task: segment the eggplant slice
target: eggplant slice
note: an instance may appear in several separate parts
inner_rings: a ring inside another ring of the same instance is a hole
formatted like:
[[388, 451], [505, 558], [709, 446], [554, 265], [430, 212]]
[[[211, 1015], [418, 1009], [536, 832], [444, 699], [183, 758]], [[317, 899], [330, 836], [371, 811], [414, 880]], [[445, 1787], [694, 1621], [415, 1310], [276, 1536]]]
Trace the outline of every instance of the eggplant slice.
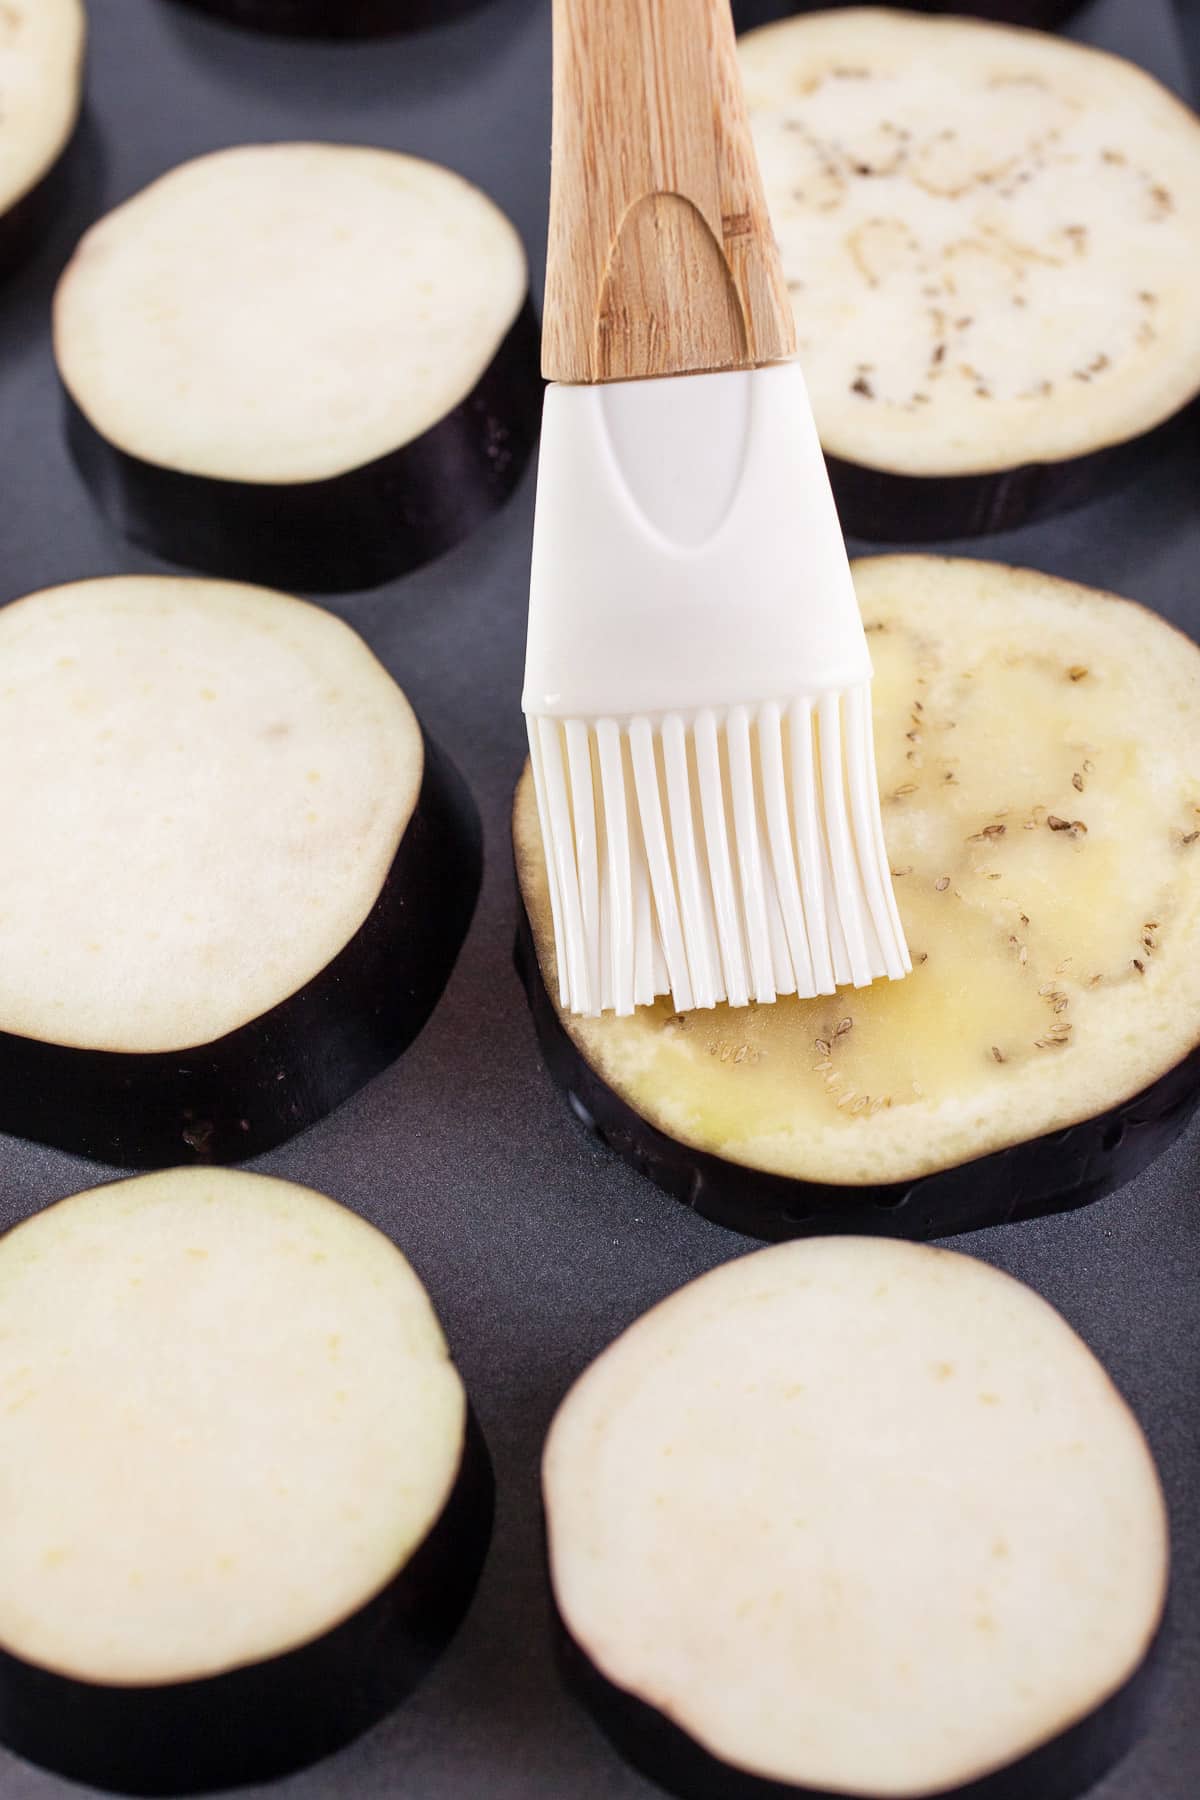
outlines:
[[82, 0], [7, 0], [0, 8], [0, 274], [7, 271], [25, 256], [46, 222], [56, 192], [53, 177], [68, 149], [80, 117], [86, 40], [86, 20]]
[[743, 1256], [690, 1283], [631, 1326], [579, 1379], [553, 1420], [542, 1465], [550, 1571], [569, 1672], [618, 1749], [684, 1800], [911, 1800], [939, 1794], [979, 1800], [1065, 1800], [1082, 1792], [1130, 1747], [1150, 1701], [1168, 1582], [1168, 1523], [1155, 1465], [1136, 1420], [1094, 1356], [1046, 1301], [1008, 1276], [967, 1256], [881, 1239], [826, 1238]]
[[124, 534], [165, 558], [215, 574], [317, 592], [372, 587], [444, 552], [510, 495], [536, 441], [541, 399], [536, 326], [528, 299], [525, 255], [513, 225], [483, 193], [446, 168], [395, 152], [324, 144], [271, 144], [216, 152], [178, 167], [90, 228], [63, 275], [53, 306], [55, 354], [66, 393], [68, 438], [79, 468], [102, 509]]
[[0, 1129], [124, 1167], [244, 1159], [264, 1151], [321, 1117], [390, 1063], [417, 1035], [440, 995], [470, 921], [482, 869], [478, 818], [457, 774], [427, 741], [403, 693], [353, 631], [319, 607], [263, 590], [198, 580], [130, 576], [54, 589], [0, 609], [0, 839], [7, 848], [0, 883]]
[[390, 35], [434, 25], [479, 7], [485, 0], [183, 0], [194, 9], [245, 27], [280, 35], [334, 39], [349, 39]]
[[182, 1169], [95, 1189], [55, 1205], [0, 1239], [8, 1399], [0, 1425], [0, 1738], [18, 1753], [87, 1784], [144, 1794], [195, 1792], [272, 1778], [337, 1749], [394, 1707], [450, 1638], [469, 1604], [491, 1535], [492, 1481], [487, 1453], [427, 1294], [406, 1260], [375, 1227], [311, 1190], [245, 1173]]
[[867, 540], [929, 541], [1007, 528], [1088, 499], [1147, 467], [1150, 451], [1172, 442], [1200, 389], [1200, 329], [1190, 272], [1200, 260], [1200, 120], [1146, 72], [1114, 56], [1042, 33], [878, 9], [851, 8], [799, 16], [742, 39], [741, 66], [773, 219], [795, 305], [801, 355], [844, 526]]
[[1079, 1205], [1128, 1181], [1183, 1130], [1200, 1092], [1200, 650], [1145, 608], [1039, 574], [971, 561], [899, 555], [857, 562], [854, 575], [876, 670], [874, 708], [884, 827], [914, 970], [905, 980], [813, 1000], [675, 1014], [666, 1000], [626, 1018], [571, 1018], [554, 1000], [555, 961], [543, 854], [529, 773], [518, 790], [513, 831], [526, 923], [520, 962], [550, 1071], [600, 1137], [673, 1194], [717, 1222], [771, 1239], [833, 1229], [929, 1238]]

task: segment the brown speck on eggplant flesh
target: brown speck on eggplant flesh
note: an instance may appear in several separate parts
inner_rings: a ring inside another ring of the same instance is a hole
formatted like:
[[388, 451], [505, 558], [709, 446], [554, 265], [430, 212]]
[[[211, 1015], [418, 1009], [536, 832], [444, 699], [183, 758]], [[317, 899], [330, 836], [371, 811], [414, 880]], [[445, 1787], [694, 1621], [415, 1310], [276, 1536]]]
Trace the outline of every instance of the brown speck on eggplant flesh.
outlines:
[[[741, 0], [748, 21], [776, 19], [770, 37], [742, 39], [753, 123], [770, 146], [766, 196], [778, 223], [785, 277], [805, 277], [807, 291], [795, 308], [805, 339], [805, 364], [841, 520], [849, 534], [878, 543], [937, 542], [1016, 528], [1114, 492], [1191, 437], [1200, 402], [1194, 363], [1183, 348], [1186, 302], [1173, 271], [1200, 258], [1200, 230], [1177, 194], [1200, 187], [1200, 125], [1164, 91], [1145, 94], [1134, 70], [1115, 82], [1085, 45], [1047, 47], [993, 24], [985, 37], [938, 1], [933, 20], [890, 14], [866, 44], [866, 23], [852, 9], [837, 23], [773, 0]], [[831, 113], [827, 56], [840, 26], [847, 44], [870, 50], [852, 126]], [[1075, 0], [1007, 0], [1005, 22], [1045, 26], [1068, 12]], [[1088, 179], [1068, 211], [1055, 187], [1064, 164], [1088, 169]], [[1131, 208], [1141, 233], [1136, 270], [1123, 255]], [[1095, 303], [1104, 326], [1090, 338], [1069, 327]], [[893, 115], [907, 96], [921, 123], [899, 132]], [[867, 344], [876, 364], [869, 380], [853, 359]], [[965, 105], [975, 125], [970, 135], [961, 125]], [[1097, 149], [1100, 130], [1120, 141]], [[1148, 388], [1158, 399], [1147, 417]]]

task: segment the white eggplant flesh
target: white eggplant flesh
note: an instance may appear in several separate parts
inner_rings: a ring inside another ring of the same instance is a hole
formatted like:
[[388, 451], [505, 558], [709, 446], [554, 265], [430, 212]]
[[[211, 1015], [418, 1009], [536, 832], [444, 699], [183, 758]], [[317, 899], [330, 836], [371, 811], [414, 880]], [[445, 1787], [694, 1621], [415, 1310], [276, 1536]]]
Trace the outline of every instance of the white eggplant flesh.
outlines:
[[581, 1376], [556, 1415], [545, 1449], [543, 1476], [553, 1591], [576, 1670], [613, 1739], [668, 1788], [686, 1796], [854, 1796], [858, 1800], [920, 1800], [950, 1794], [1062, 1797], [1086, 1786], [1128, 1743], [1135, 1721], [1127, 1708], [1160, 1630], [1168, 1581], [1168, 1522], [1154, 1462], [1137, 1422], [1090, 1350], [1039, 1295], [985, 1264], [952, 1253], [880, 1239], [826, 1238], [764, 1250], [699, 1278], [636, 1322]]

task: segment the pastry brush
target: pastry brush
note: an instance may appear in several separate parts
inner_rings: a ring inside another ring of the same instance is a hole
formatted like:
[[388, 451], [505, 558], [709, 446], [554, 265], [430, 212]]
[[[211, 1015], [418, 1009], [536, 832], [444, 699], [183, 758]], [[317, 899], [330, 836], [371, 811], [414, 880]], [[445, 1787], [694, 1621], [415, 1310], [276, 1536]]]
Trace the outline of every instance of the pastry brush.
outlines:
[[745, 113], [728, 0], [554, 0], [553, 152], [543, 351], [546, 391], [535, 516], [524, 706], [545, 853], [562, 1005], [575, 1014], [628, 1013], [668, 992], [676, 1010], [821, 994], [905, 974], [911, 966], [891, 884], [880, 813], [870, 703], [871, 665], [838, 520], [796, 350], [793, 319]]

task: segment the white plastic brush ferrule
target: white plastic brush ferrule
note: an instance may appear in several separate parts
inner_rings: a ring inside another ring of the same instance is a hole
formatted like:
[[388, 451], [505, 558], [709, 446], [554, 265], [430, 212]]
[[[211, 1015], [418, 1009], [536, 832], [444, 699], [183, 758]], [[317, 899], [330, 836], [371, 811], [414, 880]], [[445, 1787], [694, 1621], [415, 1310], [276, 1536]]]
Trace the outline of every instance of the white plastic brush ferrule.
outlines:
[[540, 454], [524, 703], [526, 714], [564, 718], [659, 713], [837, 690], [871, 679], [871, 667], [829, 482], [800, 367], [788, 362], [754, 370], [583, 386], [550, 386], [546, 392]]
[[562, 1004], [575, 1013], [628, 1012], [669, 991], [678, 1010], [823, 993], [911, 968], [893, 893], [879, 811], [869, 697], [871, 665], [828, 479], [799, 366], [783, 363], [758, 370], [547, 390], [541, 446], [524, 700], [547, 868]]

